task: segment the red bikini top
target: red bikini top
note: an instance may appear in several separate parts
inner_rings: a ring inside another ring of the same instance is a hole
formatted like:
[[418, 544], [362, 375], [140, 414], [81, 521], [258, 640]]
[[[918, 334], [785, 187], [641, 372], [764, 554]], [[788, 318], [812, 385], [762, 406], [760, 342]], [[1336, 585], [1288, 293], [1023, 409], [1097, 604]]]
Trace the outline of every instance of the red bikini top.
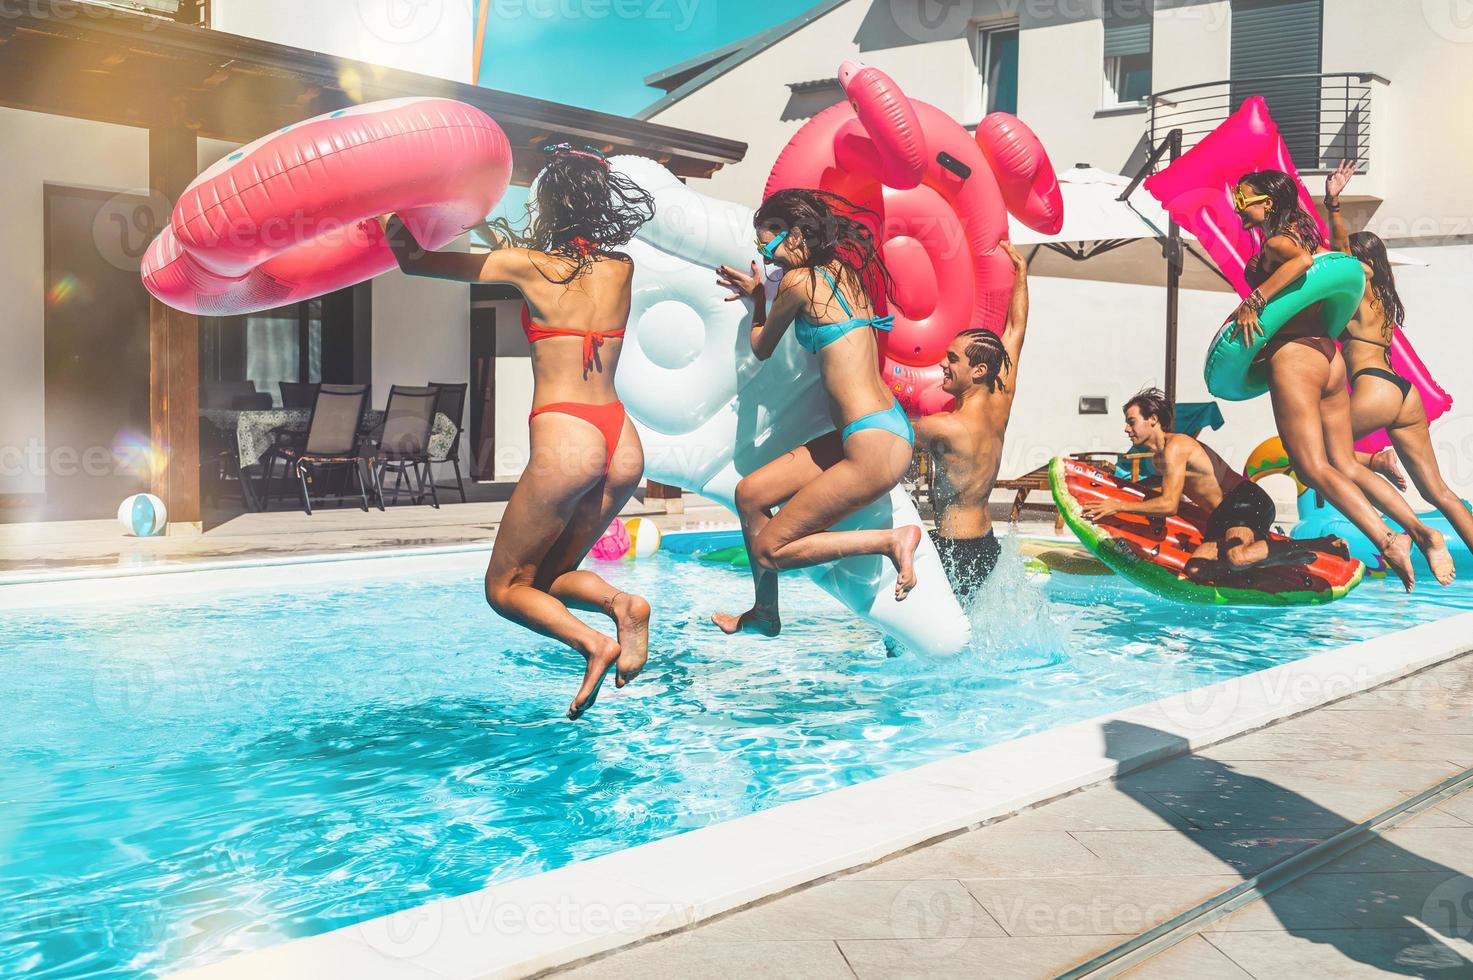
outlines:
[[583, 341], [583, 356], [585, 373], [593, 370], [596, 365], [596, 353], [606, 339], [615, 339], [624, 338], [625, 328], [620, 328], [602, 331], [584, 331], [575, 329], [544, 327], [536, 325], [532, 322], [528, 308], [524, 303], [521, 313], [522, 328], [530, 344], [551, 337], [580, 337]]

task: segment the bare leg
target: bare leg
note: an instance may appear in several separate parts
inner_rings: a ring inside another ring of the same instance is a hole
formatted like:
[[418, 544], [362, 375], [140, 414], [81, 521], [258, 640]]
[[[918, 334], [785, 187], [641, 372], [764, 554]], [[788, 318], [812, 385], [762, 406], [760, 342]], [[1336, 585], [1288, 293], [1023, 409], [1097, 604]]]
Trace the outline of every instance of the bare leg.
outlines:
[[566, 530], [550, 550], [536, 583], [569, 607], [609, 615], [617, 629], [620, 652], [616, 667], [616, 687], [623, 687], [640, 674], [647, 660], [650, 605], [642, 596], [620, 590], [593, 571], [578, 569], [588, 552], [633, 495], [643, 473], [643, 452], [634, 426], [627, 422], [609, 471], [603, 482], [586, 493]]
[[[837, 433], [829, 433], [765, 465], [742, 480], [737, 487], [736, 502], [749, 558], [755, 557], [757, 540], [772, 518], [772, 509], [787, 501], [803, 487], [820, 476], [825, 465], [831, 465], [843, 457]], [[750, 566], [754, 582], [755, 601], [752, 608], [739, 616], [717, 612], [710, 618], [724, 633], [753, 632], [775, 637], [781, 630], [779, 603], [779, 577], [777, 571], [752, 560]]]
[[781, 570], [807, 567], [861, 554], [885, 555], [897, 568], [895, 598], [903, 601], [915, 584], [913, 557], [922, 535], [918, 526], [884, 530], [828, 531], [828, 527], [887, 493], [904, 474], [910, 458], [909, 446], [889, 432], [865, 429], [852, 436], [844, 446], [845, 457], [802, 488], [765, 527], [757, 541], [753, 560], [770, 569]]
[[1419, 494], [1443, 514], [1468, 547], [1473, 552], [1473, 516], [1460, 498], [1447, 486], [1439, 468], [1429, 433], [1425, 413], [1419, 393], [1414, 388], [1408, 397], [1403, 416], [1388, 431], [1397, 452], [1401, 457]]
[[[1429, 528], [1419, 519], [1401, 494], [1387, 482], [1373, 473], [1358, 461], [1353, 447], [1349, 397], [1343, 388], [1322, 400], [1321, 413], [1325, 423], [1326, 448], [1332, 464], [1353, 480], [1372, 504], [1406, 530], [1424, 553], [1438, 583], [1445, 586], [1454, 580], [1456, 570], [1441, 533]], [[1394, 386], [1385, 382], [1384, 387], [1395, 390]]]
[[1407, 481], [1398, 464], [1396, 454], [1388, 448], [1372, 453], [1357, 450], [1355, 454], [1356, 460], [1372, 472], [1381, 476], [1391, 483], [1397, 490], [1404, 491], [1407, 487]]
[[[1322, 417], [1323, 404], [1337, 395], [1345, 401], [1344, 363], [1338, 356], [1329, 364], [1320, 354], [1300, 344], [1288, 344], [1276, 352], [1268, 363], [1271, 396], [1276, 423], [1287, 454], [1294, 460], [1297, 476], [1339, 510], [1381, 550], [1389, 566], [1410, 592], [1415, 582], [1410, 555], [1410, 537], [1398, 534], [1387, 526], [1356, 484], [1330, 462], [1325, 437], [1326, 423]], [[1349, 438], [1348, 413], [1344, 405], [1333, 419], [1346, 428], [1345, 436]]]
[[612, 638], [592, 629], [571, 613], [562, 602], [537, 585], [538, 575], [552, 547], [562, 537], [587, 493], [602, 482], [602, 440], [592, 425], [568, 416], [547, 413], [532, 420], [532, 459], [511, 497], [498, 532], [485, 579], [487, 601], [500, 615], [529, 629], [567, 644], [583, 656], [587, 664], [583, 684], [568, 713], [575, 719], [588, 707], [601, 679], [620, 654], [619, 644]]

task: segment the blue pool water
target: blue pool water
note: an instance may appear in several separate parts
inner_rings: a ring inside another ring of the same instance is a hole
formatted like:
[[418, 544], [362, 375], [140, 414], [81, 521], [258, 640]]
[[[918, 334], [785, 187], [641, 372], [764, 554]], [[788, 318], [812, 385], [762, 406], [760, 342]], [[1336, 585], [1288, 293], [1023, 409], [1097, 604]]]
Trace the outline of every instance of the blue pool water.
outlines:
[[1333, 606], [1284, 610], [1195, 608], [1164, 603], [1115, 579], [1057, 576], [1046, 588], [1028, 582], [1012, 547], [975, 611], [979, 641], [970, 656], [949, 662], [886, 657], [880, 639], [799, 576], [784, 577], [786, 630], [779, 640], [722, 637], [704, 621], [714, 607], [738, 611], [751, 592], [745, 573], [668, 555], [601, 567], [620, 586], [652, 597], [658, 616], [649, 671], [625, 693], [608, 688], [597, 706], [578, 724], [561, 717], [582, 670], [559, 646], [497, 620], [484, 606], [477, 566], [290, 591], [291, 569], [263, 571], [271, 588], [160, 601], [148, 608], [110, 604], [8, 614], [0, 624], [0, 661], [9, 694], [0, 727], [0, 976], [150, 977], [570, 863], [1266, 667], [1473, 607], [1473, 586], [1425, 587], [1412, 598], [1377, 580]]

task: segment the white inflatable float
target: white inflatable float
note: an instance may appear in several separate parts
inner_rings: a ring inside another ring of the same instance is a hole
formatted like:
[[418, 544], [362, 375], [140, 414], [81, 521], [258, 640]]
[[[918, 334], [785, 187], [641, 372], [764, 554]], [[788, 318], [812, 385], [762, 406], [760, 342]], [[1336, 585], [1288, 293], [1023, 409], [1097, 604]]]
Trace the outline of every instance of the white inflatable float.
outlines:
[[[625, 249], [635, 261], [632, 308], [616, 381], [617, 389], [644, 442], [649, 478], [698, 493], [733, 508], [735, 485], [744, 475], [832, 427], [815, 357], [800, 349], [790, 333], [767, 362], [758, 361], [749, 349], [750, 315], [745, 303], [727, 302], [713, 270], [722, 263], [745, 269], [755, 256], [751, 209], [693, 192], [657, 162], [643, 157], [618, 156], [610, 164], [656, 197], [656, 216]], [[878, 556], [855, 557], [806, 570], [809, 576], [840, 602], [909, 649], [932, 656], [956, 655], [969, 644], [969, 622], [952, 592], [930, 537], [924, 535], [916, 556], [918, 585], [902, 603], [893, 598], [895, 573], [890, 561]], [[922, 523], [906, 491], [898, 489], [835, 527], [840, 529], [897, 527]]]

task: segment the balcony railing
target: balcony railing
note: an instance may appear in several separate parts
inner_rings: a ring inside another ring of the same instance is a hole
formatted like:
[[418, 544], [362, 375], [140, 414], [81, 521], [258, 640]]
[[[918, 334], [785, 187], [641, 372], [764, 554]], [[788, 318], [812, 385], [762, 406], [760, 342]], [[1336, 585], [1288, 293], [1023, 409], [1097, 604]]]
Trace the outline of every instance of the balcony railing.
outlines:
[[1367, 172], [1372, 148], [1372, 95], [1375, 83], [1389, 84], [1388, 80], [1370, 72], [1276, 75], [1218, 81], [1179, 87], [1150, 95], [1150, 142], [1154, 148], [1175, 127], [1183, 130], [1183, 150], [1192, 147], [1253, 95], [1263, 95], [1297, 168], [1302, 172], [1322, 172], [1334, 168], [1343, 159], [1355, 159], [1358, 172]]

